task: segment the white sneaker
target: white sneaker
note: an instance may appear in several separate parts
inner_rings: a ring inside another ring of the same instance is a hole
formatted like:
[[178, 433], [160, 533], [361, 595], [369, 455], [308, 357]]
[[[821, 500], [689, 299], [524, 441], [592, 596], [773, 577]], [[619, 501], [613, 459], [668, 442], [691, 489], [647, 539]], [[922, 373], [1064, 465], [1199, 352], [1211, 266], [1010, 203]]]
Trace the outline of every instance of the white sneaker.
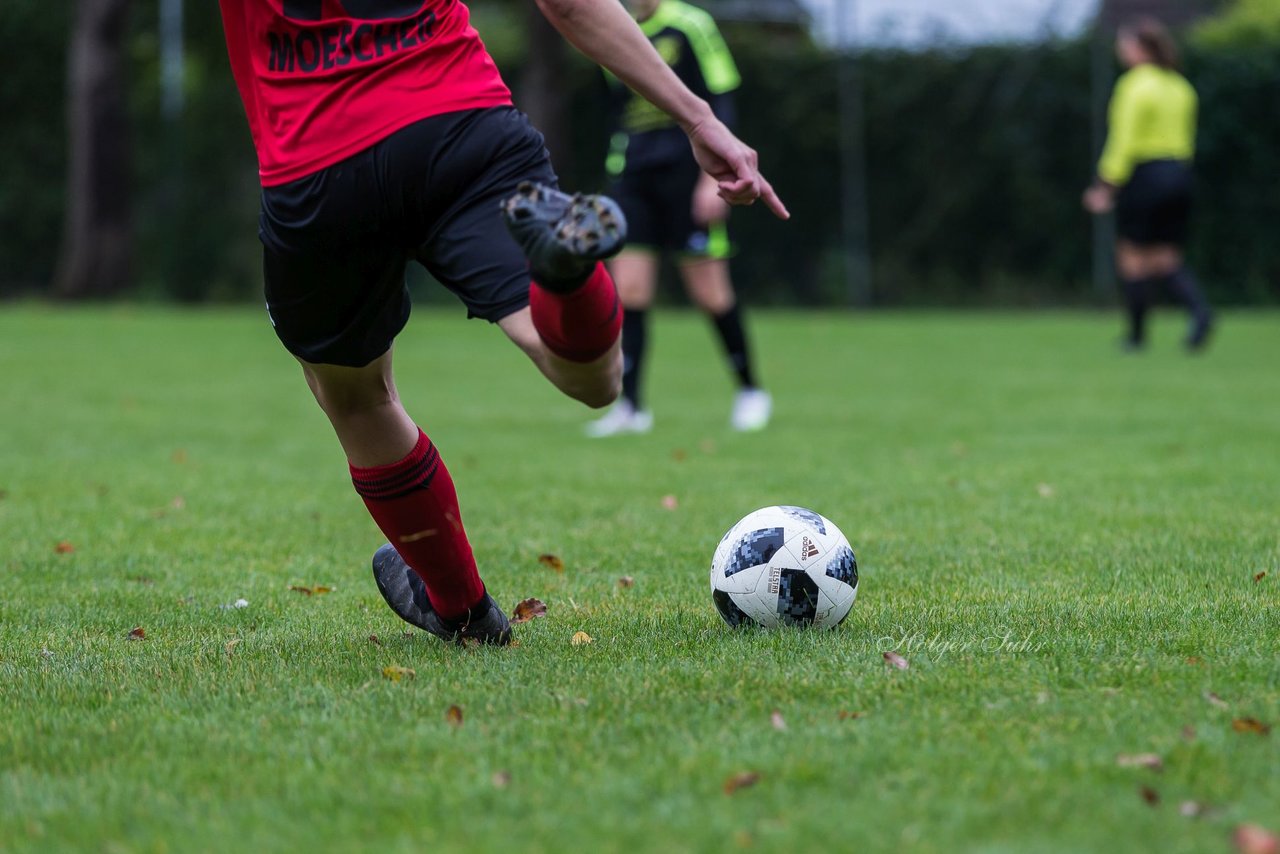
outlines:
[[587, 437], [598, 438], [626, 434], [643, 434], [652, 430], [653, 418], [652, 413], [646, 410], [637, 410], [625, 399], [619, 401], [602, 417], [587, 424], [585, 430]]
[[745, 389], [736, 394], [731, 417], [731, 424], [734, 430], [742, 432], [752, 432], [764, 429], [770, 420], [772, 409], [772, 398], [768, 392], [758, 389]]

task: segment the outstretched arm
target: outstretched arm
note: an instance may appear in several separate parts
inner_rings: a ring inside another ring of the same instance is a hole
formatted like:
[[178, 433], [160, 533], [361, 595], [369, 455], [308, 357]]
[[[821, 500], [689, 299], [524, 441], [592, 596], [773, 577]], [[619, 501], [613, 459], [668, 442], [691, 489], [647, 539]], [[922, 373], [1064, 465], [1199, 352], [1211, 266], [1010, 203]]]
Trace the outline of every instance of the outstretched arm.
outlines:
[[788, 219], [789, 213], [768, 182], [759, 172], [757, 153], [734, 136], [724, 124], [716, 118], [708, 104], [688, 89], [662, 59], [617, 0], [536, 0], [542, 12], [563, 36], [586, 56], [606, 68], [632, 89], [676, 120], [690, 138], [695, 156], [704, 171], [716, 179], [720, 196], [731, 204], [748, 205], [761, 198], [779, 218]]

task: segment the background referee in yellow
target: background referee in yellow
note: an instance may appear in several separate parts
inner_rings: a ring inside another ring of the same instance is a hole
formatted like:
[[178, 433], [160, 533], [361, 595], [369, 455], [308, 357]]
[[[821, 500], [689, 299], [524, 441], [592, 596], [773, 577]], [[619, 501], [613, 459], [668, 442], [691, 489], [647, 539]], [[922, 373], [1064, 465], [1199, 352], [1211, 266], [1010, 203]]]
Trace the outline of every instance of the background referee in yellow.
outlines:
[[[716, 182], [698, 169], [685, 134], [672, 120], [610, 77], [613, 99], [618, 115], [607, 167], [614, 181], [610, 192], [628, 218], [628, 247], [608, 265], [624, 307], [622, 346], [624, 362], [622, 398], [604, 417], [587, 425], [587, 435], [599, 437], [650, 431], [654, 416], [642, 405], [642, 374], [648, 346], [647, 312], [653, 301], [662, 253], [674, 255], [690, 300], [710, 317], [738, 387], [730, 416], [730, 426], [739, 431], [761, 430], [769, 422], [772, 397], [758, 385], [742, 315], [729, 274], [728, 206], [718, 197]], [[735, 124], [733, 92], [740, 86], [740, 74], [710, 14], [679, 0], [623, 0], [660, 55], [689, 88], [708, 102], [719, 119], [731, 127]]]
[[1109, 108], [1109, 132], [1094, 184], [1084, 193], [1084, 207], [1093, 214], [1103, 214], [1115, 208], [1117, 220], [1117, 265], [1130, 321], [1125, 346], [1133, 351], [1145, 346], [1145, 318], [1156, 292], [1165, 288], [1187, 307], [1192, 318], [1185, 346], [1194, 353], [1205, 346], [1212, 326], [1212, 313], [1184, 259], [1191, 205], [1191, 162], [1194, 156], [1198, 98], [1193, 88], [1178, 71], [1178, 51], [1168, 31], [1156, 20], [1143, 19], [1120, 28], [1115, 49], [1121, 63], [1128, 69], [1117, 81]]

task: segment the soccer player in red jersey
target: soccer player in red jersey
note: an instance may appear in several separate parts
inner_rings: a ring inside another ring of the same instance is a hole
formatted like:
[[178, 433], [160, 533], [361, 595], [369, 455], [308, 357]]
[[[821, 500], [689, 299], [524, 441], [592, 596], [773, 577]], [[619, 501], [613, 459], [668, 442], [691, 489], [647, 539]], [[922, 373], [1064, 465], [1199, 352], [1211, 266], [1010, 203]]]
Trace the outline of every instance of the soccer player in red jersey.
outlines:
[[[230, 60], [258, 154], [263, 188], [259, 230], [264, 249], [265, 293], [271, 320], [282, 343], [302, 364], [304, 375], [347, 455], [353, 484], [389, 542], [373, 558], [374, 577], [387, 603], [405, 620], [449, 641], [509, 642], [509, 621], [484, 588], [463, 525], [453, 482], [438, 450], [401, 406], [392, 377], [392, 343], [407, 321], [410, 306], [404, 278], [408, 262], [415, 259], [461, 299], [470, 315], [496, 323], [558, 389], [591, 407], [605, 407], [619, 394], [621, 313], [616, 290], [601, 261], [621, 250], [626, 229], [616, 205], [604, 197], [560, 194], [541, 136], [516, 109], [461, 0], [220, 0]], [[681, 83], [616, 0], [536, 0], [544, 14], [571, 43], [673, 118], [688, 135], [696, 158], [729, 204], [751, 204], [760, 198], [784, 220], [788, 212], [757, 168], [756, 154], [717, 120], [707, 103]]]

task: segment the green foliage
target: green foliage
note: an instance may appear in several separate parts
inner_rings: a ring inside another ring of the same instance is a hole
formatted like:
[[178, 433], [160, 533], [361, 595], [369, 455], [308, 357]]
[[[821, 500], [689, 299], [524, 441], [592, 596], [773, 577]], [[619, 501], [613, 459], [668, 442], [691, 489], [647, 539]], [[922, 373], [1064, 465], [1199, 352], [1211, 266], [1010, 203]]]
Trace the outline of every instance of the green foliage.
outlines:
[[[1119, 319], [1110, 316], [757, 314], [754, 327], [779, 410], [775, 425], [761, 435], [730, 435], [725, 424], [732, 392], [701, 316], [659, 313], [651, 393], [658, 428], [649, 436], [590, 443], [577, 432], [591, 413], [555, 394], [502, 335], [451, 313], [418, 312], [398, 345], [399, 392], [428, 425], [453, 473], [486, 582], [505, 607], [530, 595], [549, 603], [548, 616], [517, 628], [519, 648], [454, 650], [399, 623], [376, 593], [366, 561], [382, 540], [352, 490], [338, 444], [260, 311], [9, 310], [0, 315], [7, 373], [0, 387], [0, 573], [0, 838], [6, 851], [656, 851], [1162, 851], [1225, 851], [1236, 823], [1274, 824], [1280, 788], [1275, 738], [1232, 730], [1235, 717], [1280, 725], [1280, 670], [1275, 647], [1280, 554], [1274, 509], [1280, 505], [1280, 338], [1275, 314], [1230, 315], [1211, 354], [1188, 361], [1171, 318], [1156, 325], [1153, 352], [1130, 359], [1109, 347]], [[846, 625], [826, 634], [730, 632], [713, 612], [706, 569], [720, 534], [751, 508], [782, 502], [811, 505], [840, 524], [858, 552], [862, 591]], [[1118, 754], [1159, 754], [1163, 772], [1117, 765]], [[722, 784], [738, 772], [759, 772], [759, 783], [726, 796]], [[417, 677], [391, 683], [381, 673], [388, 665], [413, 668]], [[545, 551], [565, 560], [563, 575], [538, 564]], [[906, 672], [885, 668], [889, 649], [911, 661]], [[1199, 819], [1177, 814], [1184, 800], [1209, 807]], [[290, 586], [334, 586], [322, 597], [290, 591]], [[578, 630], [595, 643], [570, 646]]]
[[67, 67], [66, 44], [71, 18], [70, 3], [49, 3], [42, 0], [6, 0], [0, 18], [0, 44], [9, 45], [0, 77], [0, 115], [4, 116], [0, 144], [0, 296], [17, 289], [43, 286], [53, 276], [65, 197], [66, 143], [65, 91]]
[[[1075, 42], [916, 51], [871, 50], [856, 59], [864, 97], [869, 226], [876, 301], [881, 304], [1068, 303], [1091, 301], [1091, 224], [1078, 201], [1095, 163], [1090, 121], [1092, 98], [1089, 43]], [[255, 159], [224, 50], [216, 3], [187, 3], [187, 110], [177, 126], [164, 123], [159, 108], [155, 0], [135, 2], [131, 51], [138, 192], [138, 274], [141, 292], [190, 300], [256, 297], [260, 290]], [[740, 97], [741, 133], [760, 150], [762, 166], [796, 214], [792, 224], [779, 224], [760, 208], [734, 215], [735, 278], [757, 303], [843, 304], [837, 58], [795, 35], [738, 24], [725, 30], [746, 79]], [[1200, 29], [1187, 49], [1188, 74], [1203, 96], [1197, 172], [1201, 183], [1191, 256], [1213, 298], [1222, 304], [1280, 301], [1280, 195], [1270, 191], [1277, 166], [1280, 113], [1269, 107], [1280, 80], [1280, 52], [1253, 35], [1272, 4], [1242, 1], [1233, 13]], [[20, 117], [0, 140], [0, 292], [46, 283], [56, 258], [64, 187], [65, 131], [61, 105], [65, 76], [66, 14], [31, 0], [17, 0], [0, 22], [0, 34], [33, 47], [13, 55], [19, 70], [0, 79], [4, 113]], [[579, 57], [567, 67], [571, 150], [557, 153], [557, 167], [567, 186], [586, 189], [607, 186], [603, 165], [608, 133], [600, 72]], [[523, 4], [481, 0], [474, 16], [513, 86], [529, 57], [521, 33]]]
[[1210, 48], [1227, 49], [1246, 47], [1276, 49], [1280, 44], [1280, 4], [1272, 0], [1234, 0], [1227, 10], [1197, 26], [1193, 34], [1196, 43]]

